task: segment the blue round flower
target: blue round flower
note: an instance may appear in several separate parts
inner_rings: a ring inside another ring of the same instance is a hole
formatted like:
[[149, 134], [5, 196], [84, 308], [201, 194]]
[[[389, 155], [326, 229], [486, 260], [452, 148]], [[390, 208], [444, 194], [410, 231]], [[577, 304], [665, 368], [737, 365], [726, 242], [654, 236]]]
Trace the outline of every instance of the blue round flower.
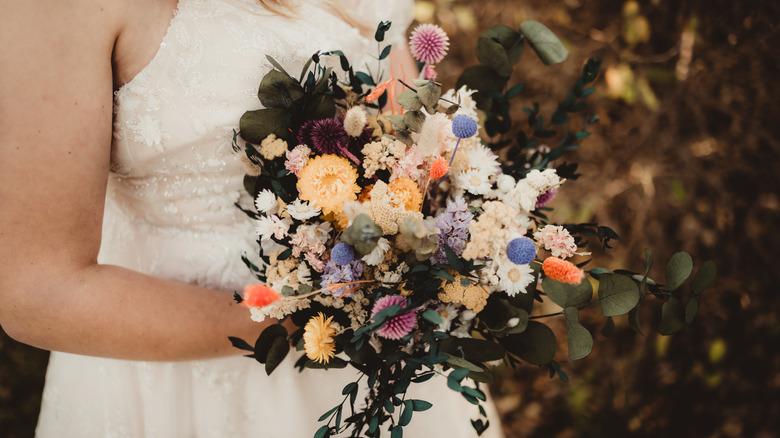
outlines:
[[521, 238], [516, 238], [509, 242], [506, 252], [509, 260], [516, 264], [521, 265], [528, 264], [536, 258], [536, 246], [532, 240], [524, 237]]
[[473, 119], [465, 115], [461, 114], [454, 117], [452, 123], [452, 128], [453, 134], [457, 137], [461, 139], [469, 138], [475, 135], [478, 129], [477, 122]]
[[338, 243], [332, 248], [331, 253], [331, 260], [337, 265], [344, 265], [349, 263], [354, 260], [354, 251], [348, 244], [344, 243]]

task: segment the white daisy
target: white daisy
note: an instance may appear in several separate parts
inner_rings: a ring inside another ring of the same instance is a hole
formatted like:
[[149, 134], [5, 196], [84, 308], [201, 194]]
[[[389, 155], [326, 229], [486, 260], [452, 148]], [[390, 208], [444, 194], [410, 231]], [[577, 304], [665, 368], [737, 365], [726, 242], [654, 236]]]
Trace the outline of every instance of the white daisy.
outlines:
[[301, 200], [298, 197], [293, 203], [287, 205], [287, 212], [295, 219], [300, 221], [304, 221], [321, 214], [320, 208], [313, 206], [306, 202]]
[[532, 268], [528, 265], [518, 265], [506, 260], [502, 260], [496, 273], [499, 278], [499, 288], [505, 292], [510, 296], [514, 296], [519, 292], [525, 293], [527, 286], [533, 282], [534, 276]]
[[489, 179], [491, 174], [487, 171], [476, 168], [470, 168], [458, 173], [455, 177], [455, 184], [460, 188], [470, 193], [477, 195], [483, 195], [487, 193], [491, 190], [492, 186]]
[[263, 213], [270, 214], [276, 214], [277, 212], [278, 204], [276, 196], [272, 191], [266, 189], [259, 192], [255, 200], [255, 205], [258, 211]]
[[277, 239], [281, 239], [287, 236], [291, 222], [287, 219], [281, 219], [275, 215], [270, 215], [272, 216], [263, 217], [256, 220], [256, 233], [264, 240], [268, 240], [273, 236]]

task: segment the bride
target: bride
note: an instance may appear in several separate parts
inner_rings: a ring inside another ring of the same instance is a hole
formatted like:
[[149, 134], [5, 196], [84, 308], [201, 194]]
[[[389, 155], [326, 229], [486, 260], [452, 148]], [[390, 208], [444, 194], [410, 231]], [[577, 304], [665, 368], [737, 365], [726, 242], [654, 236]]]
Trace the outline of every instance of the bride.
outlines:
[[[411, 21], [411, 1], [304, 0], [293, 2], [262, 0], [12, 1], [2, 1], [0, 63], [0, 320], [4, 331], [19, 341], [52, 351], [37, 433], [40, 437], [308, 437], [318, 428], [317, 417], [340, 401], [340, 389], [354, 377], [351, 370], [297, 373], [290, 364], [280, 366], [272, 377], [230, 345], [228, 335], [253, 340], [265, 326], [250, 320], [247, 310], [235, 304], [231, 294], [253, 279], [240, 257], [252, 251], [253, 226], [233, 204], [242, 201], [242, 167], [231, 147], [232, 134], [243, 111], [257, 108], [256, 87], [269, 66], [267, 54], [294, 71], [316, 50], [343, 49], [357, 66], [377, 49], [370, 32], [380, 20], [393, 20], [390, 42], [403, 48], [403, 33]], [[476, 408], [435, 378], [422, 389], [435, 408], [417, 415], [406, 436], [475, 437], [468, 420], [478, 416]], [[500, 437], [500, 428], [491, 409], [491, 433]]]

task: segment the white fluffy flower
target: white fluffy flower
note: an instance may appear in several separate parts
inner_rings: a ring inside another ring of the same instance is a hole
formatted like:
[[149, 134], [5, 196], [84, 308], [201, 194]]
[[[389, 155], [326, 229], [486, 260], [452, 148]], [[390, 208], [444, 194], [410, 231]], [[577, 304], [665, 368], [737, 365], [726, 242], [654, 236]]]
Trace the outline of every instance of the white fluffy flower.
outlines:
[[259, 192], [255, 200], [255, 205], [258, 211], [263, 213], [270, 214], [276, 214], [277, 212], [278, 204], [276, 196], [272, 191], [266, 189]]
[[531, 187], [537, 190], [539, 195], [552, 189], [557, 189], [565, 180], [559, 177], [555, 169], [546, 169], [540, 172], [538, 169], [534, 169], [527, 174], [523, 180]]
[[272, 235], [277, 239], [281, 239], [287, 236], [291, 222], [287, 219], [281, 219], [275, 215], [270, 215], [272, 216], [263, 217], [256, 220], [256, 233], [264, 240], [270, 239]]
[[352, 137], [359, 137], [364, 131], [367, 119], [365, 111], [362, 106], [354, 106], [347, 111], [344, 118], [343, 126], [348, 135]]
[[511, 176], [506, 174], [502, 174], [497, 177], [496, 182], [497, 187], [501, 192], [505, 193], [509, 191], [514, 188], [516, 183], [515, 179]]
[[303, 262], [298, 264], [297, 273], [297, 279], [299, 283], [311, 285], [312, 280], [311, 279], [311, 271], [307, 264]]
[[465, 150], [464, 153], [468, 162], [468, 167], [482, 170], [494, 175], [498, 174], [500, 170], [500, 164], [497, 155], [493, 153], [490, 149], [482, 144], [478, 144]]
[[301, 200], [298, 197], [293, 203], [287, 205], [287, 212], [295, 219], [300, 221], [304, 221], [316, 216], [320, 215], [321, 211], [320, 208], [313, 206], [306, 202]]
[[510, 296], [513, 296], [520, 292], [525, 293], [527, 286], [533, 282], [534, 278], [533, 269], [528, 265], [518, 265], [513, 263], [508, 260], [502, 260], [496, 273], [499, 278], [499, 288]]
[[375, 266], [381, 263], [384, 259], [386, 253], [390, 247], [389, 241], [385, 238], [381, 237], [378, 241], [375, 247], [372, 252], [361, 258], [367, 264], [371, 266]]
[[448, 332], [451, 328], [451, 324], [454, 319], [458, 316], [458, 311], [459, 305], [451, 303], [440, 305], [436, 310], [442, 318], [442, 322], [438, 325], [436, 330], [444, 332]]
[[[457, 90], [451, 89], [442, 95], [442, 98], [453, 102], [460, 103], [460, 107], [455, 114], [464, 114], [474, 119], [478, 118], [476, 103], [472, 96], [477, 90], [471, 90], [465, 85]], [[450, 104], [443, 100], [442, 106], [449, 108]]]
[[441, 148], [441, 144], [448, 132], [451, 132], [451, 122], [447, 116], [441, 113], [437, 113], [426, 118], [421, 130], [415, 137], [418, 151], [422, 156], [426, 157], [435, 155], [439, 153]]

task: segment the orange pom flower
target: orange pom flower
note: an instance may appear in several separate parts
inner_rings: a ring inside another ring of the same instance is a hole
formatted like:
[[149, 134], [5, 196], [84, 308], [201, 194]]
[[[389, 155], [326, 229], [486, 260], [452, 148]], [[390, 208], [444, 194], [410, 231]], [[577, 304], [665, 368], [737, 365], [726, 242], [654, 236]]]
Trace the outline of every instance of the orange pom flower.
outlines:
[[375, 89], [368, 94], [365, 101], [366, 103], [370, 103], [379, 98], [385, 91], [392, 82], [392, 79], [375, 86]]
[[434, 179], [436, 178], [440, 178], [447, 174], [449, 169], [449, 165], [443, 157], [438, 157], [432, 164], [430, 170], [430, 178]]
[[244, 290], [244, 300], [241, 304], [246, 307], [265, 307], [281, 299], [281, 295], [279, 293], [264, 285], [258, 285], [255, 284], [251, 285], [247, 285]]
[[557, 281], [570, 284], [580, 284], [584, 277], [584, 272], [575, 265], [570, 262], [554, 257], [549, 257], [543, 261], [542, 268], [546, 276], [551, 279]]

